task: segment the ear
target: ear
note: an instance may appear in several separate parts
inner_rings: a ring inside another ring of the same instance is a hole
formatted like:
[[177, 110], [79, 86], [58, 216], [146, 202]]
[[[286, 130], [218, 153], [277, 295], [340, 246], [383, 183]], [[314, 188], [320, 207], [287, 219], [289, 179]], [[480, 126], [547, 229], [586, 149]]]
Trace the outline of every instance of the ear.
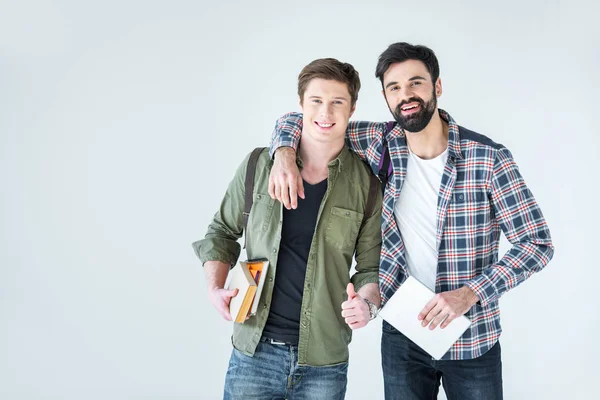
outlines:
[[355, 106], [352, 106], [349, 116], [349, 118], [351, 118], [356, 109], [356, 104], [353, 105]]
[[300, 109], [302, 112], [303, 114], [303, 102], [301, 97], [299, 100], [299, 105]]
[[439, 97], [441, 96], [443, 91], [442, 88], [442, 83], [440, 78], [438, 77], [435, 84], [435, 92], [437, 97]]

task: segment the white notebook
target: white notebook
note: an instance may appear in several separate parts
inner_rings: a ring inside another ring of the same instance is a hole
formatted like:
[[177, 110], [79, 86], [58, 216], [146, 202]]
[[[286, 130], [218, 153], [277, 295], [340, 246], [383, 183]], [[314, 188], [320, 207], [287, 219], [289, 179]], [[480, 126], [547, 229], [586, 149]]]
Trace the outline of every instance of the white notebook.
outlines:
[[472, 322], [467, 317], [463, 316], [456, 318], [445, 329], [440, 329], [439, 325], [433, 331], [427, 327], [423, 327], [417, 317], [421, 310], [436, 294], [416, 279], [409, 276], [406, 280], [388, 301], [379, 313], [382, 318], [437, 360], [441, 359], [455, 342], [459, 339]]

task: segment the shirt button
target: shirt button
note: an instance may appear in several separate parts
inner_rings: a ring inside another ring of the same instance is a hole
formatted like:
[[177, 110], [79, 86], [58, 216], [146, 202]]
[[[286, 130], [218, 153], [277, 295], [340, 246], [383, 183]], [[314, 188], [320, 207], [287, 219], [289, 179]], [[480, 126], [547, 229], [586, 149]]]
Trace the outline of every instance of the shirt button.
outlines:
[[261, 195], [259, 195], [261, 194], [257, 195], [257, 199], [261, 200], [259, 199], [261, 199]]
[[463, 200], [464, 199], [464, 195], [462, 194], [461, 194], [458, 196], [459, 200]]
[[273, 248], [272, 252], [275, 253], [277, 252], [277, 249], [275, 248]]
[[346, 214], [345, 212], [346, 216], [350, 216], [350, 212], [346, 212]]
[[264, 309], [267, 309], [267, 305], [265, 303], [263, 306]]
[[273, 278], [271, 277], [269, 277], [269, 282], [273, 282]]

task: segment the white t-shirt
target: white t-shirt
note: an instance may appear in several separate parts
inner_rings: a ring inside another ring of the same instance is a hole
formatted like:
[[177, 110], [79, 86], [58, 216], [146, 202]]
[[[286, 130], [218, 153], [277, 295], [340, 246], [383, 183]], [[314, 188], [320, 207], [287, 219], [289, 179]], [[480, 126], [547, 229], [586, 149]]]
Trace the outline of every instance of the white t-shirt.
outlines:
[[433, 159], [425, 160], [420, 158], [409, 149], [409, 154], [407, 166], [407, 172], [399, 198], [395, 206], [394, 214], [405, 246], [407, 263], [409, 274], [434, 291], [436, 279], [438, 258], [436, 234], [437, 228], [437, 201], [443, 173], [448, 157], [448, 149]]

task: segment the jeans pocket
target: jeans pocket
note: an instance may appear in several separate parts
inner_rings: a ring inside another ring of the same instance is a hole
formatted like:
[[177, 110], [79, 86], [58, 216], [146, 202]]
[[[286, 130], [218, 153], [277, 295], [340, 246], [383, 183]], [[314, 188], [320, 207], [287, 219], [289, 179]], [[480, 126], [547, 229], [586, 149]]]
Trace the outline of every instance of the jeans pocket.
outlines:
[[398, 333], [399, 331], [390, 324], [387, 321], [383, 320], [382, 325], [382, 331], [388, 333]]

